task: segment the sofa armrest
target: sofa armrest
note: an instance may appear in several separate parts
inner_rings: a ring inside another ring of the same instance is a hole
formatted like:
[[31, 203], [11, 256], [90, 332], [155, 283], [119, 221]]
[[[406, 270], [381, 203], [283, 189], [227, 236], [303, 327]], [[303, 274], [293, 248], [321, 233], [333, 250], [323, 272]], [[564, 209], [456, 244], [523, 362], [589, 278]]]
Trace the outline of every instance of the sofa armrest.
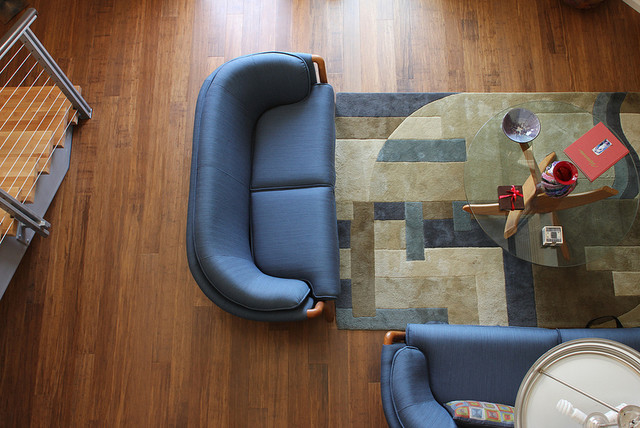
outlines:
[[383, 345], [381, 361], [381, 394], [384, 413], [390, 428], [403, 427], [407, 428], [429, 426], [447, 428], [455, 428], [456, 426], [448, 412], [436, 401], [430, 389], [427, 365], [427, 360], [419, 349], [401, 344]]

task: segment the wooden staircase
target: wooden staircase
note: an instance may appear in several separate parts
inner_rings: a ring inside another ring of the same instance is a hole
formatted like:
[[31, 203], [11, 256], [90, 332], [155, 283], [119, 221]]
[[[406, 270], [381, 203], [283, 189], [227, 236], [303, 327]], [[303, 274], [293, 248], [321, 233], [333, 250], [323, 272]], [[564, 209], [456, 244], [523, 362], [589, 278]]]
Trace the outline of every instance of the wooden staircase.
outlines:
[[[40, 174], [49, 174], [51, 154], [56, 147], [64, 147], [66, 130], [69, 124], [77, 124], [77, 115], [70, 102], [56, 86], [34, 86], [32, 87], [6, 87], [0, 90], [0, 187], [19, 201], [25, 203], [33, 203], [34, 199], [36, 182]], [[15, 236], [18, 224], [5, 212], [0, 209], [0, 242], [5, 235]]]

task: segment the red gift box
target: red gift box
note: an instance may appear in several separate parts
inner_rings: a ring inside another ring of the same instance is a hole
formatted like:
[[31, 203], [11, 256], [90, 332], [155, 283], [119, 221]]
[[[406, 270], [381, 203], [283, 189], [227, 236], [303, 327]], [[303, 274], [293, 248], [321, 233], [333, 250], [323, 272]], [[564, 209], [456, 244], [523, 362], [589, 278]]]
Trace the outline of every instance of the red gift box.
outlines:
[[498, 186], [499, 209], [505, 211], [520, 210], [524, 210], [524, 199], [522, 191], [522, 186], [510, 185], [512, 186]]

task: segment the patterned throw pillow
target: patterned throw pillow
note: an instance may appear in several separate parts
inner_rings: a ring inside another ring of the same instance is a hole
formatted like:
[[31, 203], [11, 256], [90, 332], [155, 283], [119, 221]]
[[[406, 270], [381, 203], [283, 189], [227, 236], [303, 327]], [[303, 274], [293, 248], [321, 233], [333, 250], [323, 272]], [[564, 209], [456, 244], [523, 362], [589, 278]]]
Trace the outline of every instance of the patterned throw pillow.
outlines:
[[445, 404], [445, 407], [452, 416], [455, 422], [461, 427], [506, 427], [510, 428], [514, 427], [515, 413], [514, 407], [506, 405], [479, 401], [460, 400], [456, 401], [451, 401]]

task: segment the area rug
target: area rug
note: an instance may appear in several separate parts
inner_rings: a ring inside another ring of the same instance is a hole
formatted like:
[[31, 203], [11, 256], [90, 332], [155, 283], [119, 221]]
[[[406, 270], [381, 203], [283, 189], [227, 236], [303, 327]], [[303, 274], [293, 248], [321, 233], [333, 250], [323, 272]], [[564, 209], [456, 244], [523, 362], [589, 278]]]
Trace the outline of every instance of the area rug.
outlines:
[[336, 148], [336, 196], [339, 227], [342, 291], [335, 307], [338, 329], [403, 330], [407, 323], [439, 323], [555, 327], [584, 327], [589, 320], [603, 316], [617, 316], [625, 326], [640, 326], [640, 222], [638, 218], [626, 238], [603, 258], [579, 267], [549, 268], [525, 262], [512, 256], [487, 237], [472, 217], [460, 210], [466, 199], [462, 180], [467, 148], [479, 128], [496, 113], [515, 105], [534, 100], [552, 100], [568, 102], [593, 113], [614, 129], [625, 143], [640, 151], [640, 93], [457, 93], [388, 94], [338, 93], [336, 112], [337, 143]]

